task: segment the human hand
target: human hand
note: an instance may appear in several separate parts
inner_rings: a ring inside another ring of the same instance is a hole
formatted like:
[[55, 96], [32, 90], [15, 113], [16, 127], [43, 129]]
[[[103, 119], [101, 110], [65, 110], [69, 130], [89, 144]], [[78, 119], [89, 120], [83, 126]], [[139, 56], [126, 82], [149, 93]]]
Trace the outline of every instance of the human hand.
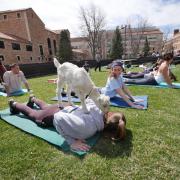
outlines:
[[143, 102], [145, 100], [141, 99], [135, 99], [134, 102]]
[[33, 90], [32, 89], [28, 89], [29, 94], [30, 93], [33, 93]]
[[169, 84], [169, 88], [177, 88], [176, 85], [172, 85], [174, 84], [170, 85]]
[[86, 144], [84, 140], [76, 140], [75, 142], [71, 144], [70, 148], [73, 150], [87, 151], [89, 151], [91, 147], [90, 146]]
[[144, 109], [144, 106], [140, 105], [137, 105], [135, 104], [131, 107], [138, 109]]

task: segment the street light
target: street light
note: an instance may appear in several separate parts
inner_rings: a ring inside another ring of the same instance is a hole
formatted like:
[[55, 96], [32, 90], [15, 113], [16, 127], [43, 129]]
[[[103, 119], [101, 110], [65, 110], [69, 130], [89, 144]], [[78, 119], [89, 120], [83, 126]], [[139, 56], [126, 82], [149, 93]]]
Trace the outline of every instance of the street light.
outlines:
[[124, 55], [126, 60], [126, 33], [127, 25], [123, 25], [125, 26], [121, 26], [121, 29], [124, 29], [125, 36], [124, 41]]

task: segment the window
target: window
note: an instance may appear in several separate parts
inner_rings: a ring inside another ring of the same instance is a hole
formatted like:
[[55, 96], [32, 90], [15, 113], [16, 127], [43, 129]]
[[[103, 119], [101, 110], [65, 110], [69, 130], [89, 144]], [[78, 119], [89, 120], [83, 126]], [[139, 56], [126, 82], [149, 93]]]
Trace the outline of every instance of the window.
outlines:
[[44, 54], [43, 50], [43, 46], [41, 45], [39, 45], [39, 47], [40, 55], [43, 56]]
[[32, 51], [32, 45], [26, 45], [26, 51]]
[[4, 49], [5, 48], [4, 41], [0, 41], [0, 48]]
[[54, 51], [56, 55], [57, 49], [56, 44], [56, 40], [53, 40], [54, 47]]
[[0, 55], [0, 60], [3, 61], [4, 61], [4, 56], [2, 55]]
[[49, 54], [52, 55], [52, 51], [53, 50], [49, 49]]
[[16, 56], [18, 61], [22, 60], [21, 59], [19, 55], [17, 56]]
[[20, 18], [21, 16], [21, 14], [19, 13], [17, 13], [17, 18]]
[[16, 43], [12, 43], [12, 49], [15, 50], [20, 50], [20, 44]]
[[30, 58], [31, 62], [33, 60], [31, 56]]
[[51, 48], [51, 43], [50, 38], [47, 38], [48, 48]]
[[6, 20], [7, 20], [7, 15], [3, 15], [3, 19]]

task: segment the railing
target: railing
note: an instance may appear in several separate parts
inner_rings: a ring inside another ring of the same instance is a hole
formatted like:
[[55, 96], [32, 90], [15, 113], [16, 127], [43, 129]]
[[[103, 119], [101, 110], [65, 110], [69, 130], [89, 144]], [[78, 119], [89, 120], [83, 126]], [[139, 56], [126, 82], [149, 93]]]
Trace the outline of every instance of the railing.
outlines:
[[[34, 77], [36, 77], [46, 75], [55, 74], [57, 73], [57, 69], [55, 67], [53, 62], [43, 62], [45, 63], [41, 63], [25, 64], [19, 64], [20, 68], [24, 73], [27, 78]], [[138, 65], [140, 64], [152, 62], [152, 63], [156, 62], [157, 58], [158, 57], [141, 57], [143, 58], [134, 59], [124, 60], [124, 63], [127, 64]], [[95, 67], [96, 63], [96, 61], [94, 60], [82, 60], [80, 61], [69, 61], [74, 64], [75, 64], [80, 67], [81, 67], [84, 65], [85, 61], [89, 64], [90, 68], [91, 68]], [[102, 66], [106, 66], [112, 62], [114, 60], [109, 60], [109, 59], [107, 60], [102, 60]], [[180, 62], [180, 57], [175, 57], [173, 63], [174, 64], [179, 64]], [[5, 66], [7, 67], [8, 70], [9, 68], [9, 66]]]

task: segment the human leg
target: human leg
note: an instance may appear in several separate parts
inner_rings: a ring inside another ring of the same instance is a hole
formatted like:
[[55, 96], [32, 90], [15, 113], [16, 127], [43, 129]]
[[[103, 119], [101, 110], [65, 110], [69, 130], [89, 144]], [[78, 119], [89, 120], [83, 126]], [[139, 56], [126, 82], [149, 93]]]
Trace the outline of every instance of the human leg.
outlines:
[[125, 79], [124, 83], [129, 84], [145, 85], [158, 85], [158, 84], [154, 78], [155, 77], [151, 76], [149, 77], [138, 79]]
[[51, 127], [53, 126], [53, 122], [54, 114], [59, 111], [59, 108], [50, 106], [43, 110], [39, 110], [33, 109], [24, 104], [16, 102], [15, 103], [12, 99], [9, 103], [11, 113], [13, 114], [17, 114], [21, 112], [23, 114], [35, 122], [40, 126], [45, 127]]
[[135, 73], [125, 74], [123, 76], [123, 77], [133, 79], [140, 78], [144, 78], [144, 73], [139, 73], [141, 72], [134, 74]]

